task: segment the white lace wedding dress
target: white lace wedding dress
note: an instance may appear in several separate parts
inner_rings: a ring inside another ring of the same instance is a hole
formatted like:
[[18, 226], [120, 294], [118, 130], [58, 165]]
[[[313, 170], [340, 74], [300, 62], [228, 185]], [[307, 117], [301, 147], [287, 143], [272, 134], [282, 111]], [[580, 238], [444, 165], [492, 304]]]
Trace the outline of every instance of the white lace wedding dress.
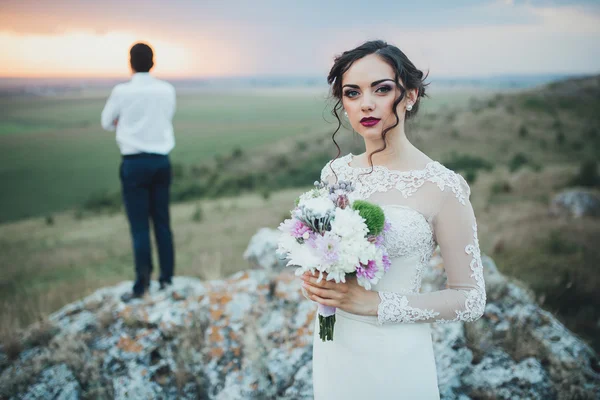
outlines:
[[[334, 170], [340, 180], [355, 182], [354, 197], [371, 201], [381, 205], [391, 228], [384, 239], [392, 262], [390, 269], [373, 289], [379, 292], [380, 302], [377, 316], [360, 316], [337, 309], [333, 341], [322, 342], [319, 336], [319, 323], [316, 317], [313, 352], [313, 374], [314, 394], [315, 400], [392, 399], [439, 399], [436, 368], [433, 351], [430, 327], [431, 322], [473, 321], [483, 314], [486, 302], [486, 297], [475, 215], [469, 199], [471, 190], [463, 177], [436, 161], [431, 161], [422, 170], [396, 171], [377, 165], [369, 175], [371, 168], [357, 168], [348, 166], [354, 155], [348, 154], [329, 163], [323, 168], [321, 177], [323, 181], [335, 182]], [[440, 248], [447, 277], [447, 289], [428, 293], [420, 293], [423, 268], [427, 266], [437, 244]]]

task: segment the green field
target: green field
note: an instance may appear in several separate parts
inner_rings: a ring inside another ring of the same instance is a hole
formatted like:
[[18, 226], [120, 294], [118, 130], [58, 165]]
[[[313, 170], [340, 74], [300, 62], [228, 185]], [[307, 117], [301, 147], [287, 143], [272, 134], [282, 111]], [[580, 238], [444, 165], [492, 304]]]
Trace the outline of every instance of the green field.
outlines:
[[[93, 194], [118, 190], [118, 166], [120, 157], [113, 133], [101, 130], [99, 119], [108, 91], [61, 97], [43, 97], [25, 96], [0, 98], [0, 178], [4, 184], [0, 201], [0, 223], [30, 217], [47, 215], [54, 212], [79, 206]], [[172, 154], [173, 163], [198, 164], [217, 155], [231, 152], [235, 148], [250, 150], [290, 137], [300, 138], [318, 134], [328, 135], [334, 128], [327, 104], [326, 93], [303, 90], [266, 90], [231, 93], [199, 92], [180, 94], [174, 124], [176, 135], [176, 147]], [[465, 102], [474, 94], [463, 92], [443, 92], [423, 104], [429, 110]]]
[[[576, 185], [572, 179], [581, 175], [582, 161], [600, 155], [600, 121], [598, 117], [598, 78], [560, 83], [527, 92], [495, 94], [461, 91], [440, 91], [425, 102], [417, 119], [408, 125], [410, 139], [429, 156], [458, 171], [470, 180], [471, 198], [477, 218], [482, 251], [495, 259], [501, 272], [527, 282], [544, 308], [558, 315], [567, 326], [584, 337], [596, 349], [600, 349], [600, 301], [597, 295], [600, 226], [595, 218], [555, 218], [548, 211], [549, 202], [559, 190]], [[127, 221], [122, 209], [113, 213], [58, 211], [75, 207], [103, 188], [118, 192], [117, 169], [120, 157], [112, 133], [102, 132], [98, 121], [106, 93], [56, 98], [0, 98], [0, 175], [4, 182], [0, 212], [0, 263], [3, 273], [0, 277], [0, 341], [18, 334], [19, 329], [94, 290], [133, 277], [133, 262]], [[224, 159], [217, 174], [224, 179], [248, 170], [259, 173], [281, 172], [284, 179], [292, 177], [292, 166], [311, 172], [301, 176], [309, 186], [323, 164], [319, 157], [335, 149], [328, 139], [334, 126], [324, 121], [325, 95], [305, 91], [264, 90], [258, 93], [217, 94], [199, 92], [181, 95], [175, 124], [178, 144], [172, 158], [178, 163], [198, 164], [240, 148], [244, 156]], [[228, 197], [193, 196], [171, 208], [177, 256], [176, 274], [209, 279], [220, 278], [249, 267], [241, 257], [252, 235], [261, 227], [277, 227], [302, 189], [279, 186], [257, 193], [232, 192]], [[344, 154], [362, 144], [345, 131], [338, 138]], [[600, 178], [588, 168], [587, 187], [594, 178], [599, 189]], [[578, 99], [577, 107], [569, 107], [571, 95]], [[189, 172], [182, 179], [199, 179]]]

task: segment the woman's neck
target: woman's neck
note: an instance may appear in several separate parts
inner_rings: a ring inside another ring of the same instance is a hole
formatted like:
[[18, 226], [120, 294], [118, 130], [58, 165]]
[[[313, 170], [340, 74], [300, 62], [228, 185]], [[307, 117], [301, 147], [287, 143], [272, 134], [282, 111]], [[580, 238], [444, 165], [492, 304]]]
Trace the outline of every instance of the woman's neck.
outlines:
[[[379, 165], [391, 168], [401, 167], [411, 163], [410, 159], [414, 158], [416, 148], [407, 138], [403, 130], [391, 131], [386, 135], [386, 149], [372, 155], [372, 161], [373, 165]], [[372, 153], [382, 148], [384, 144], [383, 140], [365, 140], [365, 147], [366, 151], [363, 160], [364, 166], [370, 166], [368, 156]]]

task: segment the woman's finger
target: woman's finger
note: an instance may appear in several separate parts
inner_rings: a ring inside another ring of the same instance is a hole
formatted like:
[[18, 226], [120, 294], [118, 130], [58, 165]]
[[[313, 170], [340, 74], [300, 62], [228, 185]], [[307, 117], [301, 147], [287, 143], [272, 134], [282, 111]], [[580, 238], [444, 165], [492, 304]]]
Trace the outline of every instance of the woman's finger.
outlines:
[[303, 281], [310, 283], [311, 285], [323, 288], [331, 289], [335, 288], [337, 284], [333, 281], [326, 281], [324, 277], [319, 281], [318, 277], [307, 277], [302, 279], [305, 280]]
[[326, 289], [310, 285], [311, 284], [304, 284], [303, 287], [305, 287], [310, 293], [315, 294], [322, 298], [329, 299], [340, 299], [342, 295], [334, 290]]
[[310, 294], [310, 299], [318, 303], [326, 306], [335, 307], [339, 307], [339, 304], [337, 300], [328, 299], [322, 298], [314, 294]]

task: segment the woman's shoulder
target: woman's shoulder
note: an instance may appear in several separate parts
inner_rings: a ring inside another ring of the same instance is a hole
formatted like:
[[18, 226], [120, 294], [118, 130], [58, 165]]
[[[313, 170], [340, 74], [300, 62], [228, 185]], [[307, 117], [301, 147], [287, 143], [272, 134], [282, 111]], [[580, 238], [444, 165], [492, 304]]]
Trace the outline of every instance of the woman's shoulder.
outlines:
[[336, 174], [345, 167], [347, 167], [352, 155], [353, 154], [349, 153], [345, 155], [331, 159], [325, 164], [321, 170], [321, 181], [326, 180], [330, 176], [334, 176], [334, 170]]
[[454, 193], [459, 202], [465, 205], [465, 201], [470, 197], [471, 190], [467, 180], [463, 177], [461, 173], [447, 166], [443, 163], [439, 161], [433, 161], [428, 165], [431, 165], [431, 171], [430, 180], [436, 183], [441, 190], [445, 192], [447, 187]]

